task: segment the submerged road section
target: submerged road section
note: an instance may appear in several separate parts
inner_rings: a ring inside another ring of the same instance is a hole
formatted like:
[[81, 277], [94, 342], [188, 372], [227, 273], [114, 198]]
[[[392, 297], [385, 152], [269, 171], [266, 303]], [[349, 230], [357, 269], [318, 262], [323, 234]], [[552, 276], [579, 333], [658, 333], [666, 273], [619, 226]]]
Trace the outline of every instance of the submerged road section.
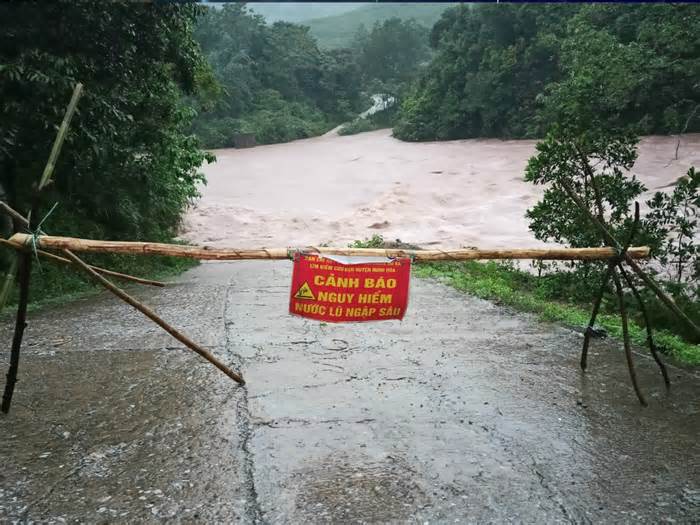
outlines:
[[[31, 314], [12, 412], [0, 420], [0, 521], [122, 523], [126, 522], [357, 523], [410, 522], [687, 522], [700, 520], [700, 460], [698, 454], [700, 377], [673, 366], [671, 391], [667, 393], [652, 360], [636, 355], [641, 384], [651, 404], [640, 408], [629, 385], [619, 342], [595, 339], [586, 376], [577, 369], [581, 334], [462, 294], [433, 281], [413, 279], [408, 313], [402, 322], [332, 325], [287, 316], [290, 262], [203, 263], [163, 290], [133, 290], [173, 323], [246, 376], [247, 386], [243, 389], [112, 296], [103, 295]], [[4, 342], [11, 337], [11, 321], [4, 320], [0, 329]], [[0, 363], [5, 370], [8, 354], [3, 351]]]

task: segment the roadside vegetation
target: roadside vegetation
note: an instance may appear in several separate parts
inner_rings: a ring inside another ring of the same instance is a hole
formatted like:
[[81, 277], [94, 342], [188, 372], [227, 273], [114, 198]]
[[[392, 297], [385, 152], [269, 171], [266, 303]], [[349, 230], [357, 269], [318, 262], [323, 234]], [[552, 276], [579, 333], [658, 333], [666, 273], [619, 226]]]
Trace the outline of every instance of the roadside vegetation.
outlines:
[[[198, 194], [197, 185], [204, 181], [199, 166], [214, 158], [201, 149], [196, 138], [188, 133], [194, 113], [187, 101], [200, 95], [215, 79], [193, 36], [194, 23], [202, 8], [192, 4], [170, 4], [154, 7], [147, 4], [110, 4], [107, 17], [104, 5], [94, 2], [52, 4], [18, 3], [0, 5], [0, 158], [0, 181], [6, 202], [26, 215], [33, 186], [39, 180], [67, 104], [76, 83], [81, 82], [86, 86], [54, 173], [54, 183], [43, 191], [39, 211], [43, 218], [56, 202], [58, 207], [46, 218], [42, 229], [52, 234], [109, 239], [144, 239], [169, 242], [176, 235], [182, 213]], [[32, 300], [43, 300], [90, 288], [73, 272], [44, 262], [34, 265]], [[140, 276], [159, 275], [184, 267], [182, 262], [163, 259], [140, 259], [112, 256], [87, 258], [90, 262]], [[1, 265], [5, 272], [15, 254], [2, 249]], [[10, 235], [12, 226], [4, 221], [3, 237]]]
[[[509, 263], [467, 261], [463, 263], [432, 263], [416, 265], [412, 273], [419, 277], [436, 278], [466, 293], [523, 311], [537, 314], [541, 320], [558, 322], [582, 332], [589, 321], [592, 297], [588, 302], [575, 290], [570, 290], [573, 296], [567, 296], [566, 291], [571, 288], [571, 283], [565, 284], [558, 281], [557, 276], [535, 274], [520, 270]], [[692, 343], [675, 333], [672, 328], [662, 328], [663, 324], [656, 323], [655, 341], [659, 350], [683, 362], [693, 365], [700, 365], [700, 345]], [[622, 330], [619, 314], [614, 310], [616, 300], [611, 293], [605, 300], [603, 313], [598, 317], [596, 325], [612, 337], [622, 338]], [[632, 321], [630, 328], [631, 339], [639, 346], [645, 346], [647, 336], [641, 314], [636, 308], [630, 313]], [[664, 308], [658, 301], [652, 308], [660, 310]], [[631, 300], [628, 305], [634, 306]]]
[[[620, 241], [632, 233], [634, 204], [647, 189], [630, 172], [637, 157], [638, 137], [643, 134], [678, 134], [700, 130], [700, 93], [696, 87], [700, 66], [700, 9], [694, 5], [590, 5], [578, 4], [460, 6], [447, 10], [433, 28], [429, 39], [435, 55], [402, 99], [393, 135], [404, 140], [443, 140], [474, 137], [541, 138], [525, 172], [525, 181], [545, 187], [544, 198], [526, 213], [535, 238], [575, 247], [608, 245], [588, 216], [599, 217]], [[460, 289], [579, 326], [587, 324], [589, 310], [599, 287], [607, 265], [579, 262], [539, 264], [536, 276], [503, 264], [430, 265], [421, 273], [442, 276]], [[700, 175], [693, 169], [679, 172], [676, 184], [650, 199], [633, 243], [650, 245], [653, 258], [647, 269], [695, 324], [700, 323], [700, 228]], [[687, 362], [700, 363], [699, 336], [675, 317], [633, 276], [630, 282], [639, 289], [649, 311], [650, 322], [665, 333], [658, 338], [668, 352]], [[598, 322], [615, 335], [620, 333], [619, 321], [609, 315], [617, 308], [612, 283], [608, 283], [603, 300], [604, 317]], [[639, 342], [646, 338], [640, 328], [644, 321], [633, 293], [626, 291], [625, 303], [636, 323], [632, 336]], [[570, 190], [577, 194], [587, 211], [578, 208], [569, 197]], [[669, 152], [669, 167], [677, 157], [678, 150]]]
[[[578, 276], [567, 273], [547, 273], [542, 271], [542, 264], [534, 262], [529, 271], [519, 268], [509, 261], [466, 261], [462, 262], [435, 262], [415, 264], [412, 269], [413, 275], [422, 278], [434, 278], [465, 293], [525, 312], [536, 314], [540, 320], [561, 323], [582, 333], [588, 323], [594, 291], [592, 287], [583, 288], [577, 280]], [[653, 319], [655, 326], [655, 341], [659, 350], [686, 364], [700, 365], [700, 345], [669, 315], [665, 314], [663, 305], [652, 296], [647, 295], [648, 305], [657, 314]], [[604, 298], [602, 313], [597, 320], [596, 327], [604, 331], [600, 334], [621, 338], [622, 330], [619, 314], [615, 311], [616, 299], [612, 293], [607, 293]], [[631, 320], [630, 327], [631, 339], [639, 346], [645, 345], [647, 336], [642, 315], [632, 300], [627, 300]], [[389, 243], [379, 234], [368, 238], [355, 241], [348, 246], [355, 248], [418, 248], [398, 241]], [[700, 310], [696, 309], [689, 312], [696, 322], [700, 321]]]

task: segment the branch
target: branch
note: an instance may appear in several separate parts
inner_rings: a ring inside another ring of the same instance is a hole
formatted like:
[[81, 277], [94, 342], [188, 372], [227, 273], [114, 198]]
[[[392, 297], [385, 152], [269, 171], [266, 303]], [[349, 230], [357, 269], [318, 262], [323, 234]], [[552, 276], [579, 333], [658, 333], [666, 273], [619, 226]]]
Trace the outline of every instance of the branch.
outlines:
[[[656, 282], [640, 267], [629, 253], [624, 253], [624, 260], [642, 280], [672, 312], [700, 337], [700, 328], [678, 307], [670, 296], [664, 292]], [[580, 209], [586, 213], [591, 221], [599, 230], [606, 242], [615, 247], [622, 253], [622, 248], [617, 240], [608, 230], [605, 225], [594, 216], [572, 189], [569, 183], [562, 179], [560, 182], [566, 193], [577, 205]]]
[[193, 341], [170, 325], [157, 315], [154, 311], [131, 296], [100, 275], [92, 269], [79, 258], [69, 250], [64, 250], [64, 254], [78, 267], [82, 270], [90, 277], [115, 295], [141, 312], [147, 317], [153, 321], [179, 341], [214, 365], [232, 379], [244, 386], [245, 382], [239, 374], [233, 371], [221, 362], [208, 351]]

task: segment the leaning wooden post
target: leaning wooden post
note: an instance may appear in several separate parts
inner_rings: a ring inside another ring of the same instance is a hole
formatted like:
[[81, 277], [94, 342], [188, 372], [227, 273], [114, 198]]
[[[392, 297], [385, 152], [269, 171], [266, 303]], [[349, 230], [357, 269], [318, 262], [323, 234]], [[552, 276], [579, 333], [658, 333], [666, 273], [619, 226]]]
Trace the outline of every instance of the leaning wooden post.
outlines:
[[[0, 409], [3, 413], [9, 412], [12, 398], [17, 378], [21, 345], [26, 324], [26, 316], [29, 297], [29, 289], [31, 274], [32, 254], [26, 251], [19, 254], [19, 265], [18, 278], [20, 293], [16, 317], [15, 330], [11, 349], [10, 364], [6, 377], [6, 382]], [[83, 85], [79, 82], [75, 87], [56, 137], [54, 141], [50, 155], [39, 182], [35, 189], [29, 214], [30, 228], [35, 226], [38, 199], [41, 191], [50, 183], [52, 174], [73, 116], [82, 92]]]
[[601, 282], [599, 291], [594, 303], [592, 313], [588, 325], [585, 330], [581, 356], [580, 361], [580, 367], [584, 372], [587, 368], [587, 359], [590, 340], [598, 313], [600, 308], [607, 284], [611, 277], [615, 266], [612, 262], [608, 264], [606, 272]]
[[625, 276], [623, 267], [620, 263], [629, 250], [631, 245], [638, 230], [640, 221], [640, 210], [638, 202], [635, 202], [635, 210], [634, 221], [624, 246], [616, 257], [610, 261], [606, 270], [593, 306], [592, 314], [584, 335], [580, 365], [582, 370], [585, 371], [587, 367], [587, 360], [588, 350], [593, 329], [602, 301], [606, 286], [613, 274], [616, 265]]
[[623, 342], [628, 369], [632, 384], [639, 401], [644, 406], [648, 406], [638, 384], [631, 350], [628, 323], [628, 318], [624, 301], [623, 289], [617, 273], [616, 268], [613, 268], [612, 277], [615, 287], [617, 295], [623, 334]]
[[658, 352], [654, 341], [650, 318], [644, 301], [629, 275], [627, 273], [622, 265], [619, 265], [618, 267], [623, 278], [632, 292], [637, 302], [643, 317], [647, 334], [647, 342], [652, 356], [660, 369], [664, 382], [667, 388], [670, 387], [670, 379], [666, 367], [658, 354]]
[[3, 394], [0, 410], [4, 413], [8, 413], [10, 408], [18, 373], [20, 350], [26, 323], [27, 306], [29, 295], [29, 286], [31, 267], [31, 253], [22, 253], [18, 255], [19, 259], [18, 279], [20, 287], [20, 292], [13, 338], [10, 355], [10, 364], [6, 376], [6, 382]]
[[[675, 303], [671, 297], [662, 290], [659, 286], [636, 262], [627, 252], [624, 256], [624, 260], [630, 267], [670, 310], [700, 337], [700, 329]], [[619, 250], [621, 248], [619, 242], [615, 238], [607, 229], [587, 208], [580, 198], [566, 181], [560, 180], [559, 182], [567, 194], [588, 217], [601, 233], [606, 241]]]
[[220, 361], [208, 351], [193, 341], [170, 325], [161, 318], [151, 309], [137, 300], [96, 272], [69, 250], [64, 250], [64, 254], [78, 267], [81, 269], [89, 276], [115, 295], [141, 312], [153, 321], [179, 341], [214, 365], [232, 379], [244, 386], [245, 382], [240, 375], [229, 368]]

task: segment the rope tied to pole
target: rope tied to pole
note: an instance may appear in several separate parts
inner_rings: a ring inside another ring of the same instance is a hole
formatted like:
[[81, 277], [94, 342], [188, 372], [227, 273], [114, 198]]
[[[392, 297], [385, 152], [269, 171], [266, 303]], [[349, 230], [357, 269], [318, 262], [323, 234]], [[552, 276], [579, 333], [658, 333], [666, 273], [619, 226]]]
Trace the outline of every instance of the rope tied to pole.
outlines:
[[33, 231], [29, 225], [31, 224], [31, 211], [29, 212], [28, 219], [28, 223], [26, 227], [26, 231], [30, 236], [27, 243], [30, 245], [40, 271], [43, 271], [42, 268], [39, 257], [38, 249], [39, 241], [39, 237], [48, 234], [42, 230], [42, 227], [45, 222], [51, 215], [60, 203], [56, 202], [40, 221]]

